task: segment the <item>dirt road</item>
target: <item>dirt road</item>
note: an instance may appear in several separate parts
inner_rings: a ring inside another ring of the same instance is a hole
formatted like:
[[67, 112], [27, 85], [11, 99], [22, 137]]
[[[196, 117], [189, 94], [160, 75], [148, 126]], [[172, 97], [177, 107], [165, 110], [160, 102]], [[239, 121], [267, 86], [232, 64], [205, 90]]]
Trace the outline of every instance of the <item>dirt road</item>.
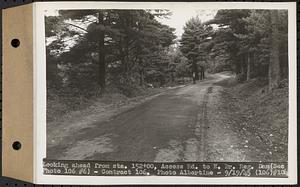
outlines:
[[219, 111], [220, 95], [223, 87], [213, 84], [228, 77], [227, 75], [221, 74], [216, 74], [212, 79], [183, 87], [170, 90], [151, 99], [114, 117], [107, 121], [103, 122], [94, 122], [90, 125], [66, 136], [63, 143], [47, 148], [47, 158], [52, 159], [85, 160], [100, 160], [107, 161], [111, 160], [120, 161], [229, 161], [247, 161], [250, 154], [245, 142], [233, 129], [231, 125], [227, 123], [230, 112]]

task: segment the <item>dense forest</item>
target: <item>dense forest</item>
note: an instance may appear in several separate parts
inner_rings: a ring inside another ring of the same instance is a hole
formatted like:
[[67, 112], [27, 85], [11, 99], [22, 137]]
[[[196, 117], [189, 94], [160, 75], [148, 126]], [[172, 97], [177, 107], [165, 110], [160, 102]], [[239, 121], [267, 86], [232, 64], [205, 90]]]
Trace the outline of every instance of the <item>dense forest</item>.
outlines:
[[184, 32], [180, 39], [174, 34], [175, 29], [161, 23], [158, 19], [167, 18], [173, 13], [167, 10], [61, 10], [54, 16], [45, 16], [47, 54], [47, 89], [48, 97], [74, 97], [87, 99], [94, 97], [100, 97], [105, 93], [120, 93], [128, 97], [136, 96], [141, 92], [150, 88], [174, 85], [193, 80], [197, 81], [205, 78], [207, 73], [215, 73], [225, 71], [230, 71], [234, 72], [238, 81], [245, 81], [255, 78], [265, 80], [268, 84], [270, 90], [279, 87], [282, 81], [288, 78], [288, 16], [286, 10], [218, 10], [214, 18], [206, 22], [202, 22], [198, 15], [192, 18], [184, 25]]

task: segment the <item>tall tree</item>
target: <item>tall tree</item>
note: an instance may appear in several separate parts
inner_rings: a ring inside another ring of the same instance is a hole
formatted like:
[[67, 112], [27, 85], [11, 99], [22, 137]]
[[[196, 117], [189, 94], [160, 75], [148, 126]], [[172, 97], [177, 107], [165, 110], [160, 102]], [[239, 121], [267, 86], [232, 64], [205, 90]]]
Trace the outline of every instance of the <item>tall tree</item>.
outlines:
[[[157, 21], [155, 17], [162, 16], [167, 16], [169, 12], [157, 10], [153, 11], [147, 10], [116, 10], [64, 10], [60, 11], [58, 16], [54, 19], [46, 18], [48, 23], [49, 40], [51, 40], [51, 30], [56, 30], [59, 23], [65, 30], [66, 35], [56, 40], [65, 45], [58, 55], [53, 55], [59, 58], [60, 68], [64, 77], [64, 84], [68, 84], [78, 88], [84, 85], [90, 85], [90, 87], [100, 87], [102, 91], [108, 85], [113, 85], [126, 93], [130, 92], [131, 86], [136, 85], [137, 79], [141, 87], [147, 82], [143, 80], [155, 71], [156, 78], [149, 81], [158, 81], [163, 85], [170, 73], [168, 69], [170, 61], [168, 55], [168, 48], [173, 45], [175, 40], [174, 29]], [[50, 50], [51, 45], [58, 42], [52, 40], [51, 44], [46, 46]], [[87, 84], [79, 84], [84, 80]], [[58, 17], [60, 22], [56, 20]]]
[[[199, 80], [199, 79], [204, 77], [205, 61], [205, 51], [203, 47], [202, 43], [205, 42], [209, 35], [211, 34], [212, 28], [208, 25], [203, 24], [199, 18], [200, 17], [192, 17], [186, 24], [184, 28], [184, 32], [180, 41], [180, 49], [182, 53], [189, 61], [191, 65], [193, 76], [195, 80]], [[199, 71], [201, 72], [201, 76], [199, 78]]]
[[99, 32], [98, 45], [99, 46], [98, 49], [99, 50], [98, 55], [99, 70], [98, 71], [98, 83], [101, 88], [104, 89], [106, 84], [106, 75], [105, 77], [106, 71], [106, 61], [105, 56], [106, 58], [105, 45], [105, 30], [103, 29], [98, 29], [100, 28], [105, 27], [104, 13], [102, 11], [98, 11], [98, 20], [96, 32]]
[[104, 90], [105, 84], [106, 61], [105, 56], [106, 56], [105, 43], [105, 36], [110, 30], [106, 29], [105, 25], [107, 24], [105, 20], [108, 15], [105, 11], [101, 10], [76, 10], [72, 11], [66, 10], [60, 10], [59, 12], [61, 16], [69, 26], [68, 28], [71, 30], [76, 31], [86, 40], [90, 42], [90, 43], [94, 43], [95, 49], [97, 51], [98, 57], [97, 61], [98, 63], [98, 70], [97, 77], [98, 75], [97, 81], [99, 86]]
[[245, 10], [247, 9], [242, 10], [236, 9], [238, 10], [225, 9], [227, 10], [219, 10], [213, 19], [207, 22], [207, 24], [217, 24], [219, 28], [214, 32], [216, 32], [214, 37], [215, 43], [214, 51], [218, 51], [218, 47], [222, 47], [222, 50], [214, 54], [215, 55], [219, 56], [225, 61], [220, 64], [228, 66], [238, 74], [241, 73], [246, 75], [248, 58], [246, 58], [250, 56], [248, 48], [243, 45], [248, 43], [237, 36], [243, 35], [247, 32], [246, 27], [246, 23], [244, 19], [249, 16], [251, 10]]
[[277, 88], [281, 79], [280, 74], [280, 55], [279, 48], [280, 44], [279, 39], [280, 39], [279, 32], [279, 28], [278, 30], [279, 24], [279, 15], [278, 10], [272, 10], [270, 11], [271, 17], [272, 30], [271, 39], [272, 42], [271, 53], [270, 57], [271, 55], [269, 66], [269, 89], [272, 90], [273, 88]]

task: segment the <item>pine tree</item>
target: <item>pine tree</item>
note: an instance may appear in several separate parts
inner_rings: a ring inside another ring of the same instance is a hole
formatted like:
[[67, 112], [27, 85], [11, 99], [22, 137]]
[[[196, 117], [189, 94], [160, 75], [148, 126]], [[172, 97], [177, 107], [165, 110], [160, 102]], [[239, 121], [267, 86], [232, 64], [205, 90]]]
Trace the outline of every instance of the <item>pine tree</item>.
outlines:
[[[157, 80], [164, 84], [164, 79], [169, 76], [168, 65], [170, 62], [167, 52], [170, 45], [173, 45], [175, 40], [174, 29], [162, 24], [156, 20], [156, 16], [166, 16], [170, 13], [166, 11], [126, 10], [119, 10], [61, 10], [58, 17], [46, 17], [48, 41], [52, 41], [47, 46], [47, 50], [51, 50], [48, 54], [60, 59], [51, 62], [58, 62], [61, 68], [57, 69], [53, 68], [53, 71], [61, 71], [62, 79], [64, 79], [64, 84], [73, 85], [74, 88], [81, 88], [89, 85], [90, 88], [96, 87], [100, 87], [102, 93], [107, 85], [113, 85], [121, 89], [126, 93], [138, 82], [142, 86], [147, 83], [143, 80], [150, 75], [146, 74], [154, 68], [157, 73]], [[55, 55], [53, 52], [57, 47], [61, 48]], [[54, 35], [60, 33], [60, 37], [57, 37], [53, 40]], [[150, 58], [154, 53], [156, 55]], [[62, 31], [58, 32], [60, 28]]]
[[[204, 78], [205, 60], [205, 49], [203, 45], [202, 44], [204, 43], [211, 33], [212, 28], [210, 26], [203, 24], [199, 18], [200, 17], [194, 17], [189, 20], [186, 24], [184, 28], [184, 32], [180, 41], [180, 49], [184, 56], [188, 59], [192, 69], [191, 71], [195, 80], [198, 80]], [[199, 78], [199, 72], [201, 72], [201, 76]]]

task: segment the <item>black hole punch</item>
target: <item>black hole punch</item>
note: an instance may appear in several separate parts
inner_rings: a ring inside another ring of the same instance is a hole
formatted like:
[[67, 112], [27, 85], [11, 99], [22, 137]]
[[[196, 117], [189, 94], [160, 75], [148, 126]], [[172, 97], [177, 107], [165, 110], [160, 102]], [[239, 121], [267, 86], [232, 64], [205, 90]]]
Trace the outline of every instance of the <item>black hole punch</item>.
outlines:
[[20, 150], [22, 145], [21, 144], [19, 141], [15, 141], [12, 145], [13, 149], [16, 150]]
[[11, 45], [16, 48], [19, 47], [20, 43], [19, 39], [14, 39], [11, 41]]

